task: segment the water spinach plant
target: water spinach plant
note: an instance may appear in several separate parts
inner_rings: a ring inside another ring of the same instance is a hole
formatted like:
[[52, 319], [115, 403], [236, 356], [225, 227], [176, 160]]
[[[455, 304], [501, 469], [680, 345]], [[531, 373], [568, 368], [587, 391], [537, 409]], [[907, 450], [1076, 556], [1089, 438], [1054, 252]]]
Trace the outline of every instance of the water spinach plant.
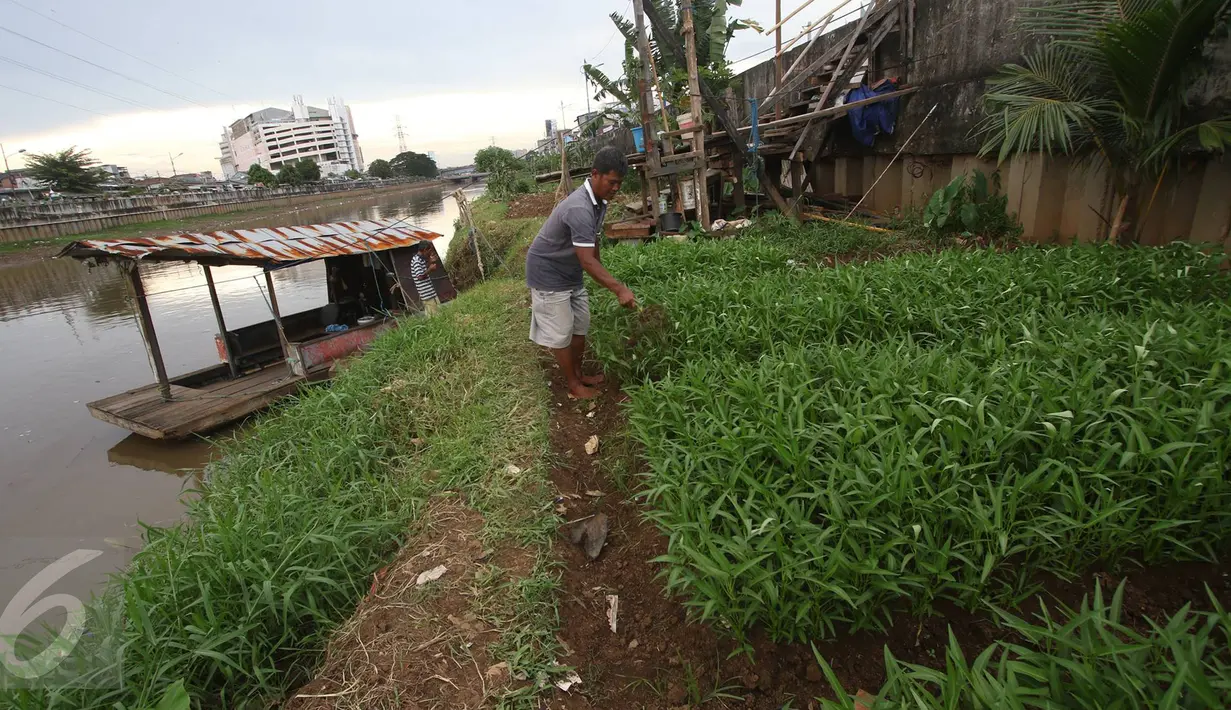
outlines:
[[[832, 636], [838, 627], [881, 627], [903, 607], [925, 613], [942, 596], [972, 606], [988, 600], [1009, 604], [1029, 591], [1042, 571], [1069, 577], [1095, 564], [1212, 558], [1231, 536], [1231, 302], [1231, 277], [1221, 270], [1222, 258], [1183, 244], [1163, 249], [1071, 248], [914, 254], [867, 265], [814, 268], [818, 256], [771, 232], [743, 240], [614, 250], [606, 259], [644, 302], [661, 304], [672, 322], [630, 343], [633, 321], [608, 298], [596, 298], [600, 353], [631, 387], [630, 428], [645, 457], [644, 499], [670, 544], [661, 559], [669, 588], [683, 595], [695, 613], [741, 636], [758, 625], [780, 641]], [[819, 228], [813, 244], [836, 239]]]

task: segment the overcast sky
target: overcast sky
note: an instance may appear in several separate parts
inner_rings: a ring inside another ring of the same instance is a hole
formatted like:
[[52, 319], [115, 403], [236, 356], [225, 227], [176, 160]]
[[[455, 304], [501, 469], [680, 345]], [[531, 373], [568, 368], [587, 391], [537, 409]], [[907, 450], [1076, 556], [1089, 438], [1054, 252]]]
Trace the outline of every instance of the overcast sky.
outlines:
[[[99, 161], [127, 166], [133, 174], [169, 174], [172, 154], [179, 172], [211, 170], [219, 175], [218, 142], [223, 126], [267, 105], [289, 109], [292, 95], [302, 94], [307, 104], [326, 107], [328, 96], [341, 96], [351, 107], [366, 161], [396, 154], [395, 116], [400, 114], [410, 150], [435, 152], [440, 166], [468, 164], [475, 150], [493, 142], [511, 148], [529, 148], [542, 133], [545, 118], [560, 118], [562, 101], [568, 122], [586, 110], [586, 90], [579, 67], [586, 58], [616, 71], [624, 50], [608, 16], [613, 10], [630, 17], [630, 0], [349, 0], [262, 0], [258, 2], [184, 2], [177, 0], [0, 0], [0, 140], [14, 170], [23, 163], [16, 151], [44, 152], [75, 146], [90, 149]], [[746, 31], [738, 33], [727, 54], [733, 61], [773, 46], [773, 38]], [[774, 23], [774, 0], [748, 0], [730, 16], [754, 18], [768, 28]], [[783, 29], [787, 38], [841, 0], [818, 0]], [[738, 70], [773, 56], [762, 54], [736, 64]], [[783, 0], [785, 14], [803, 0]]]

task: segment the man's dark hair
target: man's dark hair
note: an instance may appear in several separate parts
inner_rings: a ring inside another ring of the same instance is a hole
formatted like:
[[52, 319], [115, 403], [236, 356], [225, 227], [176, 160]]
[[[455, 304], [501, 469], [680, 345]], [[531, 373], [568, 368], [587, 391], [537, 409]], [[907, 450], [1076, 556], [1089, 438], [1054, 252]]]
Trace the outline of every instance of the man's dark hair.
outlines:
[[592, 169], [600, 175], [615, 172], [622, 177], [626, 175], [629, 169], [628, 163], [622, 152], [614, 146], [606, 146], [599, 150], [595, 155], [593, 162]]

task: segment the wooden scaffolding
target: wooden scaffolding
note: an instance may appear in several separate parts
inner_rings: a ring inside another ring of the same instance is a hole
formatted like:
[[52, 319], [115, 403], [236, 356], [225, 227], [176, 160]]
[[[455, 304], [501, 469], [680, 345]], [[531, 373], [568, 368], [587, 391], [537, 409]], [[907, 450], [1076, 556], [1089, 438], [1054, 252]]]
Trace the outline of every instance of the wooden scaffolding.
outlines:
[[[753, 166], [761, 189], [775, 208], [793, 216], [800, 216], [806, 193], [821, 191], [817, 168], [826, 148], [835, 122], [853, 109], [906, 96], [915, 89], [903, 88], [851, 103], [842, 103], [850, 90], [868, 81], [874, 71], [878, 48], [890, 37], [896, 37], [904, 60], [913, 54], [914, 0], [851, 0], [825, 13], [783, 49], [780, 27], [812, 3], [807, 0], [769, 30], [777, 36], [775, 58], [777, 73], [774, 89], [758, 103], [743, 126], [734, 122], [741, 109], [732, 92], [720, 99], [699, 76], [691, 2], [680, 1], [683, 37], [677, 37], [648, 2], [632, 0], [641, 70], [638, 80], [638, 98], [645, 153], [634, 162], [642, 173], [642, 201], [657, 226], [664, 211], [658, 199], [665, 180], [678, 206], [684, 193], [692, 192], [696, 220], [708, 229], [713, 208], [721, 215], [726, 184], [731, 182], [733, 210], [741, 213], [747, 208], [743, 177], [745, 166]], [[648, 20], [656, 45], [688, 69], [691, 126], [672, 128], [663, 106], [661, 129], [656, 122], [654, 87], [658, 79], [646, 26]], [[813, 35], [784, 71], [783, 64], [792, 45], [807, 34]], [[702, 117], [704, 107], [713, 114], [715, 126], [710, 131]], [[688, 147], [683, 153], [674, 151], [675, 140], [683, 138]], [[841, 19], [849, 20], [841, 27], [826, 34], [829, 25]], [[784, 172], [790, 173], [789, 194], [782, 178]]]

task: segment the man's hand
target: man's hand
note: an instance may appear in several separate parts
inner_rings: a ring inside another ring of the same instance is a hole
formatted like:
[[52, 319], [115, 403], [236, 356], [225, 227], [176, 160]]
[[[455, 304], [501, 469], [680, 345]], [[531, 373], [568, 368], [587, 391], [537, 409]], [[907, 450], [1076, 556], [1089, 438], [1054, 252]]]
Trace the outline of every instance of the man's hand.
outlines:
[[620, 305], [631, 310], [636, 308], [637, 304], [635, 296], [631, 290], [622, 284], [615, 292], [617, 298]]

